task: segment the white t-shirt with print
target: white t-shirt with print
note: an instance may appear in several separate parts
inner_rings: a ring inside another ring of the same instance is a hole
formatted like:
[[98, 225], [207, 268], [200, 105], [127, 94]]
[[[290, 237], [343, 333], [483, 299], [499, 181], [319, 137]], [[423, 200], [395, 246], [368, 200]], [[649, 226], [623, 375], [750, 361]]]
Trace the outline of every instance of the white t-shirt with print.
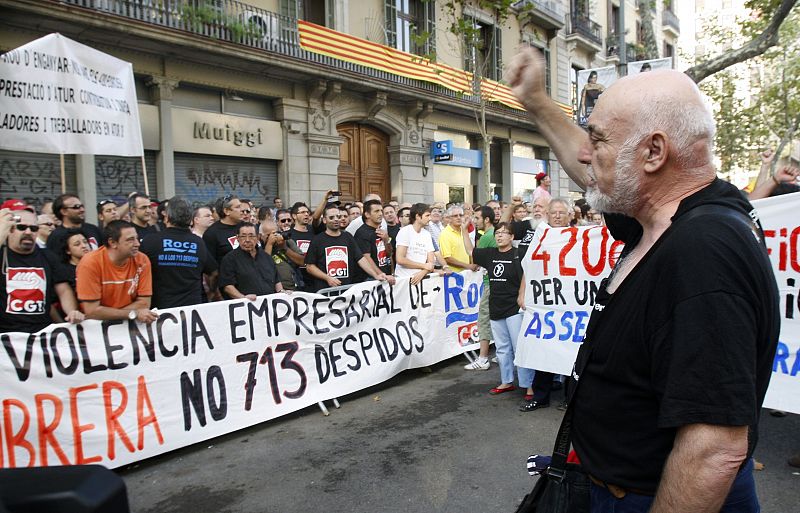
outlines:
[[[422, 264], [428, 263], [428, 253], [434, 251], [433, 241], [430, 232], [423, 228], [419, 233], [414, 229], [413, 225], [408, 225], [400, 229], [396, 238], [396, 247], [404, 246], [407, 247], [406, 256], [409, 260]], [[417, 273], [420, 269], [411, 269], [404, 267], [398, 263], [395, 269], [395, 275], [398, 277], [410, 277]]]

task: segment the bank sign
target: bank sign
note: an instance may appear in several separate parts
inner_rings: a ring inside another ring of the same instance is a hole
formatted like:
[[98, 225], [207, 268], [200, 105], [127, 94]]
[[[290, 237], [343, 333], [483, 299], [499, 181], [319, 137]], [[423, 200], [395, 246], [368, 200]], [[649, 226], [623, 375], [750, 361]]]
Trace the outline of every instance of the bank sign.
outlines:
[[444, 165], [460, 167], [479, 168], [483, 168], [483, 158], [482, 151], [459, 148], [454, 147], [452, 139], [451, 140], [435, 141], [431, 143], [431, 155], [436, 165]]

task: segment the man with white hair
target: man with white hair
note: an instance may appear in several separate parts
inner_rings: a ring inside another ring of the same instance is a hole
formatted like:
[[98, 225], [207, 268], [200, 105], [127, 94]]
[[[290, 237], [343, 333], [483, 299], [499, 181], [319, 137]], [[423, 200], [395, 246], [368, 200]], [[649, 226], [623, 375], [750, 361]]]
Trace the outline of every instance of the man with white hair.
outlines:
[[768, 386], [779, 330], [778, 292], [760, 230], [749, 215], [756, 215], [748, 201], [732, 185], [716, 178], [712, 155], [714, 121], [696, 86], [686, 75], [667, 69], [622, 78], [602, 93], [584, 131], [566, 118], [545, 92], [543, 57], [528, 49], [516, 56], [509, 66], [507, 82], [530, 113], [568, 175], [586, 190], [586, 199], [593, 208], [604, 213], [610, 233], [626, 246], [609, 279], [601, 285], [573, 373], [573, 395], [566, 414], [572, 417], [571, 441], [591, 481], [591, 511], [677, 512], [760, 511], [752, 474], [759, 413]]

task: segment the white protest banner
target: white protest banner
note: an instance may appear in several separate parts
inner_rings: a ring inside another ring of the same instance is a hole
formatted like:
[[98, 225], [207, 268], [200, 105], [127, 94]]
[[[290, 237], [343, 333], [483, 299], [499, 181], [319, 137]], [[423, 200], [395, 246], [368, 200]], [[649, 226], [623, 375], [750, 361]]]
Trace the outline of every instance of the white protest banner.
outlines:
[[556, 228], [549, 227], [537, 232], [521, 265], [526, 277], [525, 302], [526, 307], [517, 344], [515, 364], [522, 367], [569, 375], [583, 339], [600, 281], [608, 274], [615, 264], [623, 245], [620, 241], [615, 241], [604, 226]]
[[0, 468], [96, 463], [114, 468], [266, 421], [327, 399], [342, 396], [381, 382], [406, 369], [430, 365], [464, 352], [459, 336], [475, 321], [481, 292], [482, 273], [469, 272], [432, 277], [412, 286], [407, 278], [394, 286], [374, 281], [353, 286], [340, 296], [327, 297], [299, 292], [258, 297], [256, 301], [236, 300], [159, 311], [159, 320], [148, 326], [131, 321], [85, 321], [78, 325], [56, 324], [36, 334], [3, 333], [0, 354]]
[[143, 153], [140, 123], [132, 68], [131, 64], [54, 33], [10, 51], [0, 56], [0, 149], [47, 153], [137, 156]]
[[753, 201], [761, 221], [780, 295], [779, 308], [781, 316], [781, 331], [770, 383], [764, 403], [766, 407], [800, 414], [800, 218], [798, 214], [800, 203], [800, 192]]

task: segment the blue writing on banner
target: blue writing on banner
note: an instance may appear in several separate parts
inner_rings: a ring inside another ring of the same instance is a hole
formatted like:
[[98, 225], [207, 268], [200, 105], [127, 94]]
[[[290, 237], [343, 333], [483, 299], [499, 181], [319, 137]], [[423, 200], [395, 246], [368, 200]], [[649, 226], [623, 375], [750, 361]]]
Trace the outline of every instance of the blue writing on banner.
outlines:
[[464, 308], [465, 300], [468, 308], [473, 308], [477, 306], [483, 294], [483, 285], [479, 285], [471, 282], [465, 290], [464, 285], [464, 277], [457, 273], [452, 273], [444, 276], [444, 293], [446, 321], [446, 327], [456, 322], [470, 322], [477, 321], [478, 317], [478, 313], [468, 314], [461, 312]]
[[583, 341], [587, 324], [589, 313], [580, 311], [564, 311], [558, 320], [554, 320], [556, 311], [548, 311], [542, 315], [540, 311], [534, 311], [530, 322], [525, 331], [524, 336], [532, 336], [541, 339], [546, 340], [558, 338], [561, 341], [570, 341], [580, 343]]
[[[779, 342], [777, 346], [773, 367], [773, 372], [777, 372], [795, 377], [800, 373], [800, 349], [793, 355], [791, 355], [788, 345], [783, 342]], [[788, 368], [791, 362], [791, 370]], [[793, 361], [789, 361], [791, 357]]]

